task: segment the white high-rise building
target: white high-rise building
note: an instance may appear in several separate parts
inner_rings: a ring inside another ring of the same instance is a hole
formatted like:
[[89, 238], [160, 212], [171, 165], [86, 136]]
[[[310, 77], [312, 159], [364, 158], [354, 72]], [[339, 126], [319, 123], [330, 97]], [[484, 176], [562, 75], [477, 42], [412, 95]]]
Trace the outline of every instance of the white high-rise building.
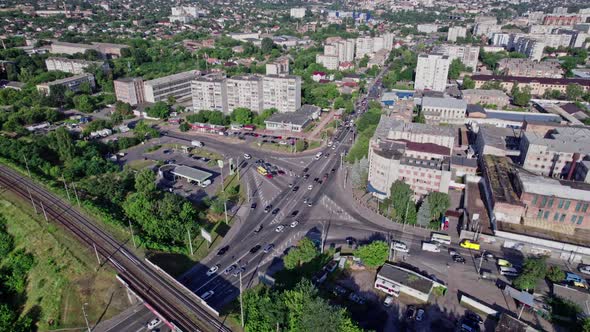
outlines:
[[374, 51], [374, 39], [371, 37], [360, 37], [356, 39], [356, 58], [359, 59], [363, 58], [366, 55], [371, 55]]
[[323, 65], [326, 69], [331, 70], [337, 70], [339, 66], [339, 60], [338, 56], [332, 55], [327, 55], [317, 54], [316, 57], [316, 63]]
[[301, 107], [301, 77], [297, 76], [289, 75], [280, 76], [276, 75], [267, 75], [262, 78], [263, 86], [263, 109], [274, 108], [279, 109], [279, 112], [294, 112]]
[[216, 110], [226, 113], [228, 112], [227, 97], [227, 87], [225, 78], [215, 75], [209, 75], [207, 76], [200, 77], [192, 81], [191, 90], [193, 106], [193, 110], [196, 112], [202, 110]]
[[192, 70], [159, 78], [144, 82], [145, 101], [153, 103], [160, 101], [166, 101], [168, 97], [173, 97], [177, 100], [191, 96], [191, 81], [200, 76], [201, 72], [196, 70]]
[[434, 54], [420, 54], [418, 57], [416, 72], [415, 85], [415, 90], [424, 90], [445, 91], [447, 79], [451, 60], [447, 55], [432, 53]]
[[477, 68], [480, 46], [460, 45], [451, 45], [445, 44], [440, 46], [435, 49], [435, 53], [440, 53], [449, 56], [450, 60], [458, 59], [466, 66], [471, 68], [474, 73]]
[[226, 83], [227, 89], [227, 102], [228, 112], [232, 112], [235, 108], [244, 107], [249, 109], [254, 112], [261, 112], [263, 109], [263, 102], [262, 98], [263, 94], [262, 87], [262, 80], [259, 76], [249, 75], [244, 75], [242, 76], [236, 76], [227, 79]]
[[306, 8], [291, 8], [290, 11], [290, 17], [297, 18], [301, 18], [305, 17], [306, 12]]
[[448, 32], [447, 41], [456, 42], [458, 38], [465, 38], [466, 36], [467, 31], [466, 27], [456, 26], [454, 26], [449, 28]]

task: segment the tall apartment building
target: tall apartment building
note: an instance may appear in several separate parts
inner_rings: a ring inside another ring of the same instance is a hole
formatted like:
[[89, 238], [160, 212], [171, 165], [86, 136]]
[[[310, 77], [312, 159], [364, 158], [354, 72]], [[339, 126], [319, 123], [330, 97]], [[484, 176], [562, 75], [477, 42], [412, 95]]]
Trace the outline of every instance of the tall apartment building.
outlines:
[[320, 64], [329, 70], [337, 70], [339, 67], [340, 60], [339, 62], [338, 56], [333, 55], [317, 54], [316, 57], [316, 63]]
[[196, 7], [192, 6], [180, 6], [176, 7], [171, 7], [171, 16], [169, 16], [170, 22], [175, 22], [188, 23], [196, 18], [200, 16], [204, 16], [207, 12]]
[[339, 68], [339, 64], [343, 62], [351, 62], [354, 60], [355, 48], [355, 40], [349, 39], [334, 38], [324, 44], [324, 53], [316, 55], [316, 63], [322, 64], [325, 67], [330, 70], [336, 70]]
[[373, 49], [374, 41], [372, 37], [367, 36], [365, 37], [358, 37], [356, 40], [356, 52], [355, 56], [358, 60], [362, 58], [366, 55], [370, 55], [373, 51]]
[[38, 91], [46, 95], [52, 94], [51, 93], [52, 88], [59, 86], [64, 86], [66, 90], [69, 90], [74, 92], [78, 92], [82, 84], [88, 83], [92, 90], [95, 88], [95, 80], [93, 74], [79, 74], [71, 77], [60, 79], [53, 81], [45, 83], [39, 84], [36, 87]]
[[432, 53], [434, 54], [420, 54], [418, 58], [416, 70], [415, 84], [414, 88], [417, 90], [424, 90], [445, 91], [449, 67], [451, 61], [449, 57], [441, 54]]
[[216, 110], [224, 113], [228, 113], [228, 104], [226, 79], [218, 75], [205, 75], [207, 76], [202, 76], [195, 79], [191, 82], [191, 91], [193, 106], [193, 110], [196, 112], [202, 110]]
[[282, 56], [266, 64], [266, 74], [269, 75], [276, 75], [289, 74], [289, 64], [290, 60], [288, 56]]
[[370, 56], [374, 53], [382, 49], [392, 50], [393, 46], [394, 37], [392, 33], [387, 33], [380, 36], [375, 37], [371, 37], [367, 36], [357, 38], [355, 43], [356, 48], [355, 59], [361, 59], [366, 55]]
[[579, 23], [583, 23], [581, 15], [573, 14], [547, 14], [543, 19], [543, 25], [558, 26], [572, 26]]
[[130, 104], [131, 106], [135, 106], [144, 102], [145, 102], [143, 78], [137, 77], [135, 78], [122, 78], [114, 81], [114, 85], [115, 93], [117, 100], [126, 103]]
[[437, 32], [439, 27], [437, 24], [425, 23], [427, 24], [418, 24], [416, 27], [417, 31], [419, 32], [428, 34]]
[[456, 42], [458, 38], [465, 38], [466, 36], [467, 31], [466, 27], [457, 26], [449, 27], [449, 28], [447, 36], [447, 41]]
[[539, 61], [542, 59], [543, 53], [545, 46], [546, 46], [544, 42], [528, 37], [525, 35], [511, 35], [510, 41], [508, 47], [508, 48], [520, 53], [526, 54], [528, 58], [534, 61]]
[[191, 81], [200, 76], [200, 72], [196, 70], [190, 70], [192, 71], [183, 72], [144, 82], [145, 100], [148, 102], [154, 103], [160, 101], [166, 101], [170, 95], [178, 100], [191, 96]]
[[497, 23], [495, 17], [493, 21], [487, 21], [483, 22], [475, 23], [473, 30], [473, 35], [476, 36], [490, 36], [494, 33], [500, 32], [501, 31], [501, 27]]
[[416, 197], [422, 196], [434, 191], [441, 192], [448, 192], [451, 176], [450, 164], [452, 150], [454, 143], [454, 132], [452, 128], [427, 125], [428, 124], [409, 123], [382, 116], [374, 135], [370, 140], [369, 149], [369, 174], [368, 178], [369, 186], [377, 198], [384, 199], [390, 196], [390, 188], [395, 181], [400, 180], [408, 184], [414, 192]]
[[537, 132], [525, 132], [521, 139], [521, 158], [520, 162], [524, 168], [532, 172], [545, 176], [559, 178], [572, 179], [577, 164], [590, 154], [590, 129], [583, 127], [558, 127], [545, 134]]
[[279, 112], [293, 112], [297, 110], [301, 107], [301, 79], [299, 76], [287, 75], [282, 76], [278, 75], [267, 75], [262, 78], [263, 86], [263, 109], [274, 108], [279, 109]]
[[227, 108], [228, 112], [232, 112], [235, 108], [244, 107], [249, 109], [254, 112], [261, 112], [263, 109], [263, 98], [262, 81], [261, 77], [252, 75], [245, 75], [241, 76], [236, 76], [226, 79], [227, 99]]
[[103, 69], [103, 71], [107, 71], [110, 68], [106, 62], [96, 61], [91, 61], [75, 59], [71, 59], [58, 57], [51, 57], [44, 60], [48, 71], [55, 70], [75, 74], [81, 74], [85, 72], [85, 69], [91, 66], [96, 66]]
[[459, 59], [464, 65], [471, 68], [474, 73], [477, 68], [479, 53], [479, 46], [459, 45], [455, 45], [443, 44], [438, 47], [433, 51], [436, 53], [440, 53], [448, 56], [451, 61], [455, 59]]
[[463, 124], [465, 121], [465, 115], [467, 107], [467, 102], [464, 100], [446, 97], [442, 98], [434, 97], [426, 97], [422, 97], [421, 112], [425, 116], [426, 124], [434, 125], [438, 125], [442, 123], [447, 124]]
[[290, 11], [290, 17], [295, 18], [301, 18], [305, 17], [306, 12], [306, 8], [291, 8]]
[[563, 70], [558, 62], [549, 61], [535, 62], [529, 59], [506, 58], [499, 61], [498, 62], [497, 70], [504, 74], [502, 75], [528, 77], [537, 77], [560, 78], [563, 76]]

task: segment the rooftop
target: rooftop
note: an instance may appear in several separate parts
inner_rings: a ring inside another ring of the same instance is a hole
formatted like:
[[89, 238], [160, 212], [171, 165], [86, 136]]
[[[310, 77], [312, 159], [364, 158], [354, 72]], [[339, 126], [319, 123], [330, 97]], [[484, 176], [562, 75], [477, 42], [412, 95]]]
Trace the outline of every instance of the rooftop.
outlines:
[[72, 59], [61, 57], [50, 57], [45, 61], [59, 61], [76, 63], [87, 64], [96, 64], [101, 65], [105, 62], [99, 61], [93, 61], [78, 59]]
[[547, 196], [551, 196], [583, 201], [590, 201], [590, 184], [586, 183], [562, 180], [546, 177], [530, 173], [526, 171], [519, 171], [518, 174], [524, 192]]
[[44, 83], [38, 85], [48, 85], [46, 86], [57, 85], [62, 84], [81, 79], [83, 78], [94, 77], [92, 74], [84, 73], [85, 74], [81, 74], [75, 75], [61, 79], [45, 83]]
[[397, 283], [416, 290], [426, 294], [430, 293], [431, 290], [434, 284], [433, 281], [425, 277], [410, 270], [394, 265], [386, 263], [381, 268], [378, 273], [378, 277], [389, 280], [393, 282]]
[[493, 89], [489, 90], [481, 89], [467, 89], [461, 91], [464, 97], [465, 96], [478, 96], [499, 97], [507, 97], [506, 93], [502, 91]]
[[479, 129], [478, 135], [482, 135], [483, 142], [487, 146], [491, 146], [499, 149], [506, 150], [518, 150], [518, 142], [520, 141], [521, 131], [520, 129], [510, 128], [503, 128], [490, 125], [481, 125]]
[[544, 146], [549, 150], [563, 152], [590, 154], [590, 128], [578, 127], [560, 127], [553, 130], [553, 132], [548, 135], [543, 135], [537, 132], [525, 132], [524, 135], [527, 141], [531, 144]]
[[196, 78], [200, 76], [201, 72], [197, 70], [190, 70], [192, 71], [188, 71], [175, 74], [166, 76], [159, 78], [147, 81], [144, 82], [145, 85], [152, 85], [168, 83], [180, 80], [185, 80], [193, 78]]
[[549, 85], [565, 85], [569, 84], [574, 83], [578, 84], [582, 86], [590, 87], [590, 80], [585, 79], [567, 78], [547, 78], [529, 77], [511, 76], [489, 75], [473, 75], [472, 78], [475, 81], [496, 81], [507, 82], [530, 83], [537, 83]]
[[423, 134], [437, 136], [441, 136], [454, 137], [455, 135], [453, 128], [445, 126], [439, 126], [416, 123], [409, 123], [385, 116], [382, 116], [376, 130], [374, 137], [381, 138], [387, 138], [390, 131], [401, 132], [407, 132], [417, 134]]
[[282, 123], [289, 123], [297, 125], [305, 125], [309, 121], [310, 121], [314, 112], [320, 111], [319, 107], [312, 105], [303, 105], [300, 109], [295, 112], [276, 113], [270, 116], [265, 122]]
[[429, 107], [441, 108], [460, 109], [467, 109], [467, 102], [464, 100], [453, 98], [442, 98], [430, 97], [426, 96], [422, 98], [422, 108]]
[[508, 158], [491, 155], [484, 155], [482, 168], [483, 168], [485, 176], [490, 187], [494, 198], [494, 201], [504, 203], [515, 205], [522, 205], [513, 185], [512, 179], [514, 179], [515, 173], [514, 166]]
[[195, 168], [181, 165], [175, 167], [171, 172], [172, 174], [195, 181], [201, 182], [206, 180], [214, 174]]

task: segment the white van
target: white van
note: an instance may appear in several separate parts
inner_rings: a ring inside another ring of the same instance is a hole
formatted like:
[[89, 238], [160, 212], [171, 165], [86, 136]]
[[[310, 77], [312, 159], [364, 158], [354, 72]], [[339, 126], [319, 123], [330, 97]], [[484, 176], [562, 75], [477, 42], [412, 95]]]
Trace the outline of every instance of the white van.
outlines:
[[436, 242], [441, 244], [450, 245], [451, 243], [451, 237], [448, 235], [440, 233], [432, 233], [431, 238], [431, 242]]
[[322, 156], [323, 154], [322, 152], [318, 152], [315, 156], [315, 160], [319, 160]]
[[512, 267], [506, 267], [502, 266], [501, 268], [500, 266], [500, 274], [506, 276], [517, 276], [519, 275], [518, 270]]

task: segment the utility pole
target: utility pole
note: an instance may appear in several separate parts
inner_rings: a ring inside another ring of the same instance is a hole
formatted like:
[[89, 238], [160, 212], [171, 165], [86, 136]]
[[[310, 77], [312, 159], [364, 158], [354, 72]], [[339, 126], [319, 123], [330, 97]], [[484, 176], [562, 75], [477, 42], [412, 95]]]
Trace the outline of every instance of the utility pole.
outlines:
[[27, 184], [27, 190], [33, 207], [36, 214], [38, 213], [37, 209], [32, 196], [29, 186]]
[[62, 172], [62, 179], [64, 184], [64, 188], [65, 188], [68, 200], [69, 202], [70, 200], [70, 196], [66, 181], [65, 182], [65, 178]]
[[46, 222], [48, 222], [48, 218], [45, 210], [42, 201], [40, 201], [41, 206]]
[[404, 217], [405, 217], [402, 229], [402, 233], [404, 233], [406, 224], [407, 222], [407, 216], [408, 210], [410, 199], [409, 197], [406, 205], [405, 213]]
[[100, 258], [98, 253], [97, 248], [95, 243], [93, 243], [93, 245], [97, 259], [99, 267], [101, 263]]
[[241, 323], [242, 329], [244, 326], [244, 312], [243, 308], [242, 291], [242, 272], [239, 273], [240, 281], [240, 301], [241, 319]]
[[191, 239], [190, 229], [191, 228], [187, 227], [188, 238], [189, 240], [189, 244], [191, 255], [192, 257], [193, 253], [192, 238]]
[[72, 186], [74, 191], [78, 206], [79, 206], [80, 209], [81, 207], [81, 206], [77, 192], [76, 188], [74, 183], [72, 183]]
[[128, 220], [129, 224], [129, 228], [131, 233], [131, 237], [135, 248], [137, 248], [132, 227], [130, 220]]
[[25, 163], [29, 178], [33, 178], [31, 176], [30, 170], [28, 165], [28, 161], [27, 160], [26, 155], [23, 156], [24, 158]]
[[88, 320], [87, 315], [85, 310], [85, 306], [89, 305], [87, 304], [89, 303], [84, 303], [82, 307], [84, 317], [87, 328], [87, 332], [91, 332], [90, 326]]
[[487, 251], [483, 250], [481, 255], [479, 265], [477, 270], [478, 274], [478, 279], [480, 278], [481, 274], [481, 268], [483, 261], [484, 255], [487, 253], [485, 252]]

